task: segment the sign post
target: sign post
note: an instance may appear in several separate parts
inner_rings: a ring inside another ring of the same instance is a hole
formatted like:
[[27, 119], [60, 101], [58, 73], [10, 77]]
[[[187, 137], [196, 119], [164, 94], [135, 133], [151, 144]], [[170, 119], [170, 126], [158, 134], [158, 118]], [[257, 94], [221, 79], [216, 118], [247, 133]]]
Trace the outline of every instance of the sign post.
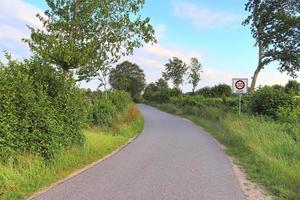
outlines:
[[243, 94], [247, 94], [248, 90], [248, 79], [246, 78], [233, 78], [232, 81], [232, 91], [234, 94], [238, 94], [239, 96], [239, 103], [238, 106], [239, 104], [238, 112], [240, 116], [241, 113], [241, 104], [242, 96]]

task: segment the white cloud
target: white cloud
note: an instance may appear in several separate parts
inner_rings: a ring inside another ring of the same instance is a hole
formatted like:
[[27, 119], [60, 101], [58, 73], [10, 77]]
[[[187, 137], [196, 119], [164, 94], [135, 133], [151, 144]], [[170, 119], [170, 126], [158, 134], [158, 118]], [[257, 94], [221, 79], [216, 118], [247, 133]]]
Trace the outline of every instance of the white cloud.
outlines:
[[199, 29], [212, 28], [220, 27], [232, 24], [237, 20], [237, 16], [231, 13], [223, 11], [219, 11], [213, 10], [209, 8], [203, 7], [199, 5], [193, 3], [180, 1], [176, 1], [175, 3], [174, 1], [174, 12], [176, 16], [187, 20], [194, 26]]
[[0, 3], [0, 19], [6, 19], [7, 21], [8, 22], [12, 20], [16, 20], [21, 21], [31, 26], [35, 26], [41, 28], [42, 28], [42, 23], [37, 19], [35, 15], [38, 13], [43, 13], [43, 11], [37, 8], [32, 5], [21, 0], [1, 0]]
[[[10, 53], [11, 51], [14, 58], [22, 58], [27, 57], [31, 54], [26, 44], [21, 41], [22, 38], [29, 38], [30, 32], [26, 25], [28, 25], [39, 28], [42, 28], [42, 24], [35, 15], [38, 13], [43, 13], [43, 11], [21, 0], [1, 0], [0, 3], [0, 51], [8, 50]], [[0, 53], [0, 59], [3, 60], [3, 53]]]

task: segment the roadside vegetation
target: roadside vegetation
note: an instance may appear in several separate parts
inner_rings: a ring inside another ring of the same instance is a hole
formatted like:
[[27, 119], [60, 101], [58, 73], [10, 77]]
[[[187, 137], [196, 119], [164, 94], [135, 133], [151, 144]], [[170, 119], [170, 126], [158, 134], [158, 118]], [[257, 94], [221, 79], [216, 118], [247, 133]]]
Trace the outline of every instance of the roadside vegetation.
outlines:
[[[143, 119], [138, 109], [132, 102], [140, 97], [145, 84], [145, 76], [142, 70], [136, 65], [128, 62], [118, 65], [134, 71], [137, 77], [130, 76], [132, 71], [126, 71], [125, 75], [119, 72], [118, 67], [113, 68], [123, 56], [131, 54], [135, 48], [141, 47], [145, 44], [156, 42], [154, 31], [149, 18], [143, 18], [139, 13], [145, 1], [130, 0], [126, 1], [102, 1], [88, 0], [84, 1], [76, 0], [72, 1], [46, 0], [48, 10], [43, 13], [38, 13], [37, 17], [44, 26], [39, 28], [27, 26], [31, 32], [30, 38], [24, 39], [30, 48], [32, 54], [30, 58], [19, 60], [14, 60], [9, 52], [5, 52], [6, 60], [0, 62], [0, 199], [23, 199], [38, 190], [78, 170], [110, 153], [127, 142], [131, 138], [137, 135], [143, 129]], [[86, 90], [79, 87], [79, 81], [88, 81], [97, 79], [100, 83], [97, 91]], [[109, 78], [112, 88], [108, 87]], [[121, 85], [125, 87], [116, 87]]]
[[[156, 87], [154, 92], [150, 94], [149, 89], [144, 97], [148, 99], [148, 103], [155, 106], [161, 110], [187, 118], [204, 128], [223, 144], [227, 147], [227, 152], [237, 158], [237, 163], [244, 168], [249, 178], [266, 187], [269, 192], [277, 199], [286, 199], [295, 200], [300, 198], [300, 106], [300, 102], [297, 96], [300, 91], [300, 84], [295, 81], [291, 81], [284, 87], [280, 86], [266, 86], [250, 94], [243, 97], [242, 115], [238, 116], [238, 97], [231, 95], [230, 86], [223, 84], [218, 85], [211, 88], [207, 87], [192, 93], [172, 95], [171, 91], [175, 89], [165, 88], [161, 91]], [[154, 84], [148, 87], [157, 86]]]
[[115, 91], [105, 92], [80, 89], [75, 85], [75, 81], [70, 78], [66, 79], [63, 72], [54, 69], [37, 58], [20, 62], [10, 59], [8, 63], [0, 65], [0, 82], [2, 86], [0, 90], [0, 121], [0, 159], [0, 199], [22, 199], [33, 192], [44, 187], [101, 158], [127, 142], [131, 138], [138, 134], [143, 129], [143, 119], [138, 109], [133, 103], [130, 94], [123, 91]]

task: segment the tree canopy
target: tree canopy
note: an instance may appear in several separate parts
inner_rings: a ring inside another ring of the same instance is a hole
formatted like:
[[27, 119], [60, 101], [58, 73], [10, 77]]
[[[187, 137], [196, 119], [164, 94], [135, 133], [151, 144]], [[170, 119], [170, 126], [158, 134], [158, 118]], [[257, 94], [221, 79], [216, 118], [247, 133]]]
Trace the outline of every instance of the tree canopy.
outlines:
[[135, 101], [139, 100], [141, 93], [144, 89], [146, 84], [145, 83], [145, 75], [142, 69], [136, 64], [127, 61], [124, 62], [116, 66], [116, 68], [112, 69], [109, 76], [109, 82], [113, 89], [119, 90], [123, 90], [129, 92]]
[[187, 64], [183, 62], [183, 61], [176, 57], [171, 58], [173, 59], [169, 59], [169, 63], [165, 64], [165, 72], [163, 72], [163, 77], [167, 80], [172, 80], [173, 84], [175, 87], [175, 88], [179, 89], [179, 85], [183, 83], [183, 78], [186, 73], [188, 69], [188, 68]]
[[192, 93], [195, 93], [195, 88], [197, 87], [200, 80], [200, 74], [202, 69], [202, 65], [201, 64], [197, 58], [191, 58], [191, 62], [189, 68], [189, 83], [192, 84]]
[[286, 72], [293, 77], [297, 77], [297, 73], [300, 69], [300, 1], [296, 0], [249, 0], [246, 6], [246, 11], [251, 13], [243, 23], [245, 25], [250, 25], [251, 32], [256, 41], [259, 51], [258, 65], [254, 73], [251, 87], [252, 91], [255, 87], [257, 78], [260, 71], [271, 62], [275, 61], [279, 61], [279, 70], [282, 72]]
[[142, 46], [144, 42], [155, 42], [154, 31], [149, 18], [142, 19], [139, 12], [144, 3], [144, 0], [129, 0], [125, 1], [113, 0], [51, 0], [46, 0], [49, 9], [45, 13], [45, 15], [37, 15], [40, 20], [44, 25], [44, 29], [37, 29], [30, 26], [31, 34], [31, 39], [24, 40], [29, 44], [32, 51], [46, 61], [55, 65], [62, 69], [65, 73], [69, 73], [71, 69], [76, 69], [82, 79], [98, 75], [98, 71], [103, 69], [103, 66], [107, 66], [118, 61], [121, 56], [131, 54], [134, 49]]

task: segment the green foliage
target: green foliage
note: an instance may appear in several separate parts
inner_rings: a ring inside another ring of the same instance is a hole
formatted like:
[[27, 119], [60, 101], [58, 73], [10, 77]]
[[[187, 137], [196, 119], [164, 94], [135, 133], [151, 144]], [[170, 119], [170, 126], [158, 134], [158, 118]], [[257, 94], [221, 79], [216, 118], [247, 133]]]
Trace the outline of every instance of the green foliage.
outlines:
[[259, 73], [265, 66], [274, 61], [279, 61], [279, 70], [282, 72], [286, 72], [293, 77], [297, 76], [296, 72], [300, 70], [300, 47], [299, 49], [300, 42], [299, 38], [300, 8], [300, 1], [290, 0], [275, 1], [273, 0], [248, 0], [245, 10], [250, 13], [246, 20], [242, 23], [245, 25], [250, 25], [251, 32], [256, 41], [258, 48], [259, 56], [258, 65], [253, 77], [253, 80], [251, 86], [251, 90], [255, 89], [256, 80]]
[[147, 101], [154, 101], [154, 96], [156, 91], [157, 92], [159, 90], [157, 86], [153, 83], [151, 83], [147, 85], [145, 89], [143, 94], [143, 98]]
[[231, 86], [230, 86], [226, 84], [218, 84], [220, 85], [216, 85], [211, 88], [210, 87], [206, 87], [202, 88], [196, 92], [196, 94], [201, 95], [205, 97], [227, 97], [232, 96], [232, 91]]
[[[118, 134], [113, 134], [107, 130], [96, 128], [89, 128], [84, 130], [83, 133], [85, 138], [84, 145], [66, 150], [59, 151], [56, 157], [51, 162], [47, 162], [37, 157], [30, 155], [17, 157], [13, 162], [3, 163], [0, 162], [0, 200], [18, 200], [25, 199], [34, 192], [46, 187], [57, 181], [62, 179], [96, 161], [111, 153], [121, 146], [127, 143], [129, 139], [135, 136], [143, 130], [143, 119], [139, 112], [138, 117], [133, 121], [121, 124], [121, 127]], [[134, 107], [133, 112], [136, 112], [137, 107]], [[129, 110], [130, 114], [132, 111]]]
[[206, 86], [207, 87], [204, 87], [200, 89], [197, 91], [196, 92], [197, 95], [199, 95], [209, 98], [210, 97], [214, 97], [214, 93], [212, 92], [210, 87]]
[[28, 153], [37, 154], [45, 158], [52, 158], [56, 152], [63, 148], [68, 148], [74, 145], [80, 145], [83, 141], [81, 130], [86, 120], [86, 114], [85, 106], [81, 91], [75, 85], [73, 79], [65, 79], [61, 71], [57, 71], [37, 58], [31, 60], [27, 60], [20, 62], [9, 60], [8, 64], [0, 68], [0, 154], [1, 160], [19, 154]]
[[107, 96], [103, 93], [100, 91], [94, 91], [92, 92], [86, 92], [85, 95], [88, 100], [90, 108], [92, 109], [89, 109], [90, 114], [89, 112], [90, 119], [89, 123], [92, 125], [96, 125], [100, 126], [111, 127], [115, 121], [119, 114], [126, 112], [127, 112], [128, 108], [128, 107], [132, 102], [132, 100], [130, 96], [127, 92], [122, 91], [118, 91], [108, 92]]
[[186, 117], [207, 130], [222, 143], [227, 146], [227, 152], [234, 156], [238, 164], [242, 166], [245, 170], [250, 178], [264, 185], [272, 194], [276, 199], [284, 200], [288, 199], [295, 200], [300, 198], [300, 193], [299, 189], [300, 181], [300, 167], [299, 169], [300, 153], [299, 138], [300, 128], [299, 123], [283, 126], [282, 124], [260, 117], [245, 115], [239, 115], [228, 112], [224, 112], [224, 110], [216, 107], [207, 106], [203, 107], [187, 106], [177, 106], [173, 104], [158, 104], [157, 107], [168, 112], [177, 114]]
[[189, 83], [192, 84], [192, 93], [196, 92], [195, 91], [195, 87], [196, 88], [200, 80], [200, 74], [202, 69], [202, 65], [201, 64], [197, 58], [191, 58], [191, 63], [189, 67]]
[[135, 101], [139, 100], [141, 96], [141, 92], [144, 90], [145, 86], [145, 75], [142, 69], [137, 65], [133, 63], [126, 61], [116, 66], [116, 68], [112, 69], [110, 73], [109, 80], [109, 82], [113, 89], [126, 91], [131, 94], [132, 97], [134, 101]]
[[226, 84], [221, 84], [217, 85], [211, 88], [211, 92], [212, 92], [214, 97], [225, 97], [232, 96], [232, 91], [231, 86], [230, 86]]
[[154, 30], [150, 23], [150, 18], [143, 19], [139, 13], [144, 3], [144, 0], [129, 0], [125, 1], [113, 0], [87, 0], [83, 1], [79, 0], [46, 0], [49, 9], [45, 12], [45, 16], [38, 14], [39, 20], [43, 23], [44, 29], [36, 29], [30, 26], [31, 34], [31, 39], [25, 40], [36, 55], [68, 72], [72, 69], [76, 69], [81, 78], [84, 79], [98, 75], [98, 71], [118, 61], [121, 56], [127, 55], [132, 53], [134, 49], [142, 46], [144, 42], [155, 42], [154, 34]]
[[289, 80], [287, 84], [285, 86], [285, 91], [290, 94], [294, 96], [299, 95], [300, 93], [300, 83], [299, 83], [295, 80]]
[[183, 83], [183, 77], [186, 73], [188, 69], [188, 68], [187, 64], [183, 62], [183, 61], [176, 57], [171, 58], [173, 59], [169, 59], [169, 64], [168, 62], [165, 66], [165, 72], [163, 72], [163, 76], [165, 80], [169, 80], [171, 79], [175, 87], [175, 88], [179, 89], [179, 85]]
[[288, 107], [292, 106], [292, 97], [284, 92], [284, 91], [274, 89], [274, 88], [267, 86], [266, 86], [253, 93], [251, 97], [251, 102], [250, 109], [251, 107], [251, 112], [255, 114], [259, 114], [269, 116], [275, 119], [277, 118], [277, 113], [279, 108], [282, 107]]

